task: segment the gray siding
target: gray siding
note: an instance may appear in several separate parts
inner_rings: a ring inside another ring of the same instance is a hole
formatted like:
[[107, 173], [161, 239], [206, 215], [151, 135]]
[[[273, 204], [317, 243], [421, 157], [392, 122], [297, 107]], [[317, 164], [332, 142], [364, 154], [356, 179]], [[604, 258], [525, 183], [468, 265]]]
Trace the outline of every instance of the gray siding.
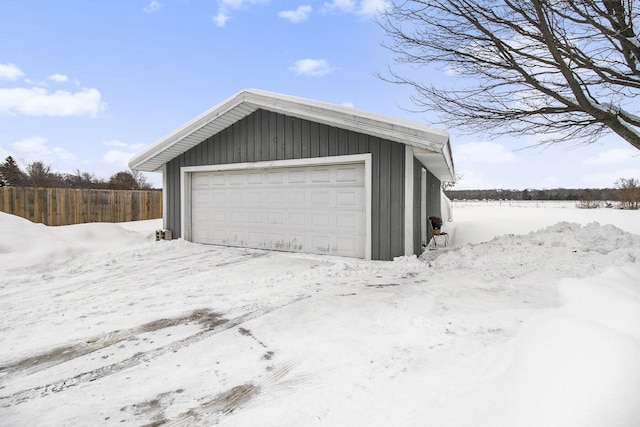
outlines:
[[402, 144], [358, 133], [263, 110], [258, 110], [236, 123], [167, 163], [167, 225], [175, 237], [180, 237], [180, 168], [184, 166], [195, 166], [333, 156], [372, 153], [372, 259], [389, 260], [404, 254], [404, 174], [405, 150]]

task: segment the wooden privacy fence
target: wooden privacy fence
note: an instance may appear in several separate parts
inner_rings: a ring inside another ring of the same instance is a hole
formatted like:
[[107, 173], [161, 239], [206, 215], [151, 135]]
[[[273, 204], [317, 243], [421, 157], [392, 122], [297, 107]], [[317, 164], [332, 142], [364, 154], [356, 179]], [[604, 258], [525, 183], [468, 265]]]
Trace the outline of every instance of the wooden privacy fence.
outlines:
[[87, 189], [15, 187], [0, 187], [0, 211], [20, 216], [34, 222], [53, 226], [95, 222], [121, 222], [162, 218], [162, 192], [155, 190], [109, 190]]

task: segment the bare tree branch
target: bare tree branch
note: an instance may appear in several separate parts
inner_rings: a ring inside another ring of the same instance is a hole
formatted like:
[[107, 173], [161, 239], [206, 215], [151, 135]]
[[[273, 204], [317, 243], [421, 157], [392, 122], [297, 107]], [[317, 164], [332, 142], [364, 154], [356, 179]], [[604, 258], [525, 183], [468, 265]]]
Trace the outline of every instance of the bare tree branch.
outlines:
[[396, 69], [390, 69], [388, 74], [380, 77], [394, 83], [412, 86], [416, 91], [412, 99], [420, 110], [441, 112], [445, 125], [458, 127], [471, 133], [486, 132], [495, 135], [543, 135], [545, 143], [571, 141], [583, 143], [593, 142], [605, 134], [613, 132], [640, 150], [640, 39], [636, 31], [640, 18], [635, 0], [395, 0], [378, 20], [388, 36], [384, 46], [394, 53], [397, 64], [411, 66], [419, 71], [425, 67], [433, 67], [450, 74], [454, 87], [436, 87], [424, 81], [424, 76], [412, 77], [411, 69], [402, 73]]

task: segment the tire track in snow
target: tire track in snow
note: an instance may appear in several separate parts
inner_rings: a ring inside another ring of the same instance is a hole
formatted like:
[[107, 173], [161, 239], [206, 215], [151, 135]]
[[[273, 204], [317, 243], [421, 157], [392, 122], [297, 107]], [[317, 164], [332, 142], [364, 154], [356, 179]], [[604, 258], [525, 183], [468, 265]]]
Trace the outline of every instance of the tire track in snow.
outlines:
[[[254, 250], [250, 251], [238, 250], [224, 251], [219, 248], [203, 247], [184, 256], [172, 259], [172, 252], [165, 251], [151, 257], [147, 254], [142, 254], [140, 262], [125, 264], [118, 262], [110, 262], [111, 255], [107, 255], [98, 269], [94, 260], [78, 259], [77, 263], [66, 269], [55, 270], [43, 277], [38, 277], [38, 285], [43, 291], [25, 297], [24, 286], [34, 286], [34, 278], [16, 277], [0, 278], [0, 289], [3, 281], [10, 285], [10, 289], [0, 290], [0, 299], [20, 297], [19, 309], [8, 304], [0, 317], [4, 326], [0, 330], [20, 328], [26, 330], [37, 329], [43, 316], [59, 313], [58, 319], [68, 324], [80, 322], [84, 319], [119, 310], [125, 314], [144, 303], [150, 303], [150, 299], [133, 303], [135, 294], [147, 289], [159, 289], [164, 292], [167, 284], [178, 284], [202, 274], [210, 275], [213, 281], [227, 270], [231, 271], [235, 268], [243, 268], [250, 269], [253, 262], [259, 262], [273, 255], [268, 251]], [[129, 251], [118, 258], [136, 258], [140, 251]], [[89, 254], [96, 259], [105, 254]], [[131, 286], [131, 283], [142, 283], [144, 286]], [[0, 347], [4, 337], [0, 336]], [[154, 256], [163, 255], [158, 260]], [[6, 365], [7, 361], [0, 363]], [[61, 343], [57, 347], [65, 345]]]
[[[163, 425], [174, 427], [183, 427], [197, 425], [207, 425], [218, 424], [222, 417], [229, 415], [246, 403], [262, 395], [267, 395], [271, 394], [270, 388], [289, 385], [298, 383], [294, 380], [290, 381], [281, 381], [302, 362], [299, 360], [290, 360], [272, 369], [267, 377], [255, 382], [247, 382], [243, 384], [235, 386], [217, 395], [213, 398], [202, 403], [198, 407], [193, 407], [179, 415], [177, 418], [170, 420], [163, 419]], [[309, 378], [306, 376], [298, 378], [298, 382], [302, 382]]]
[[159, 319], [133, 328], [118, 330], [84, 339], [82, 342], [61, 346], [40, 354], [26, 358], [5, 366], [0, 366], [0, 377], [4, 382], [17, 375], [30, 375], [57, 365], [98, 351], [114, 345], [126, 340], [130, 340], [139, 335], [193, 322], [197, 322], [208, 330], [228, 321], [219, 314], [207, 309], [200, 309], [183, 316]]
[[28, 401], [36, 394], [40, 392], [40, 398], [51, 393], [57, 393], [81, 384], [95, 381], [141, 364], [150, 362], [170, 352], [176, 351], [252, 320], [302, 300], [310, 297], [310, 295], [300, 295], [285, 303], [271, 307], [263, 307], [219, 324], [210, 329], [204, 330], [183, 339], [174, 342], [168, 345], [137, 354], [124, 360], [67, 378], [56, 381], [49, 384], [19, 391], [5, 396], [0, 396], [0, 407], [8, 407]]

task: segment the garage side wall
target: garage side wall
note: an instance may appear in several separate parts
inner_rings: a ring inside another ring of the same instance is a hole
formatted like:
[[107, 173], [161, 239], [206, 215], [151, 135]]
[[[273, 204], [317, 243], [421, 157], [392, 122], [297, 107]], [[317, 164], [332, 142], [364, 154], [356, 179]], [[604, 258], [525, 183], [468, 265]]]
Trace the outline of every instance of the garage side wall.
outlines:
[[372, 259], [389, 260], [404, 254], [404, 173], [405, 151], [402, 144], [358, 133], [263, 110], [258, 110], [248, 116], [167, 163], [167, 225], [175, 237], [180, 237], [181, 214], [180, 209], [180, 167], [283, 160], [371, 153], [372, 157], [372, 216]]

